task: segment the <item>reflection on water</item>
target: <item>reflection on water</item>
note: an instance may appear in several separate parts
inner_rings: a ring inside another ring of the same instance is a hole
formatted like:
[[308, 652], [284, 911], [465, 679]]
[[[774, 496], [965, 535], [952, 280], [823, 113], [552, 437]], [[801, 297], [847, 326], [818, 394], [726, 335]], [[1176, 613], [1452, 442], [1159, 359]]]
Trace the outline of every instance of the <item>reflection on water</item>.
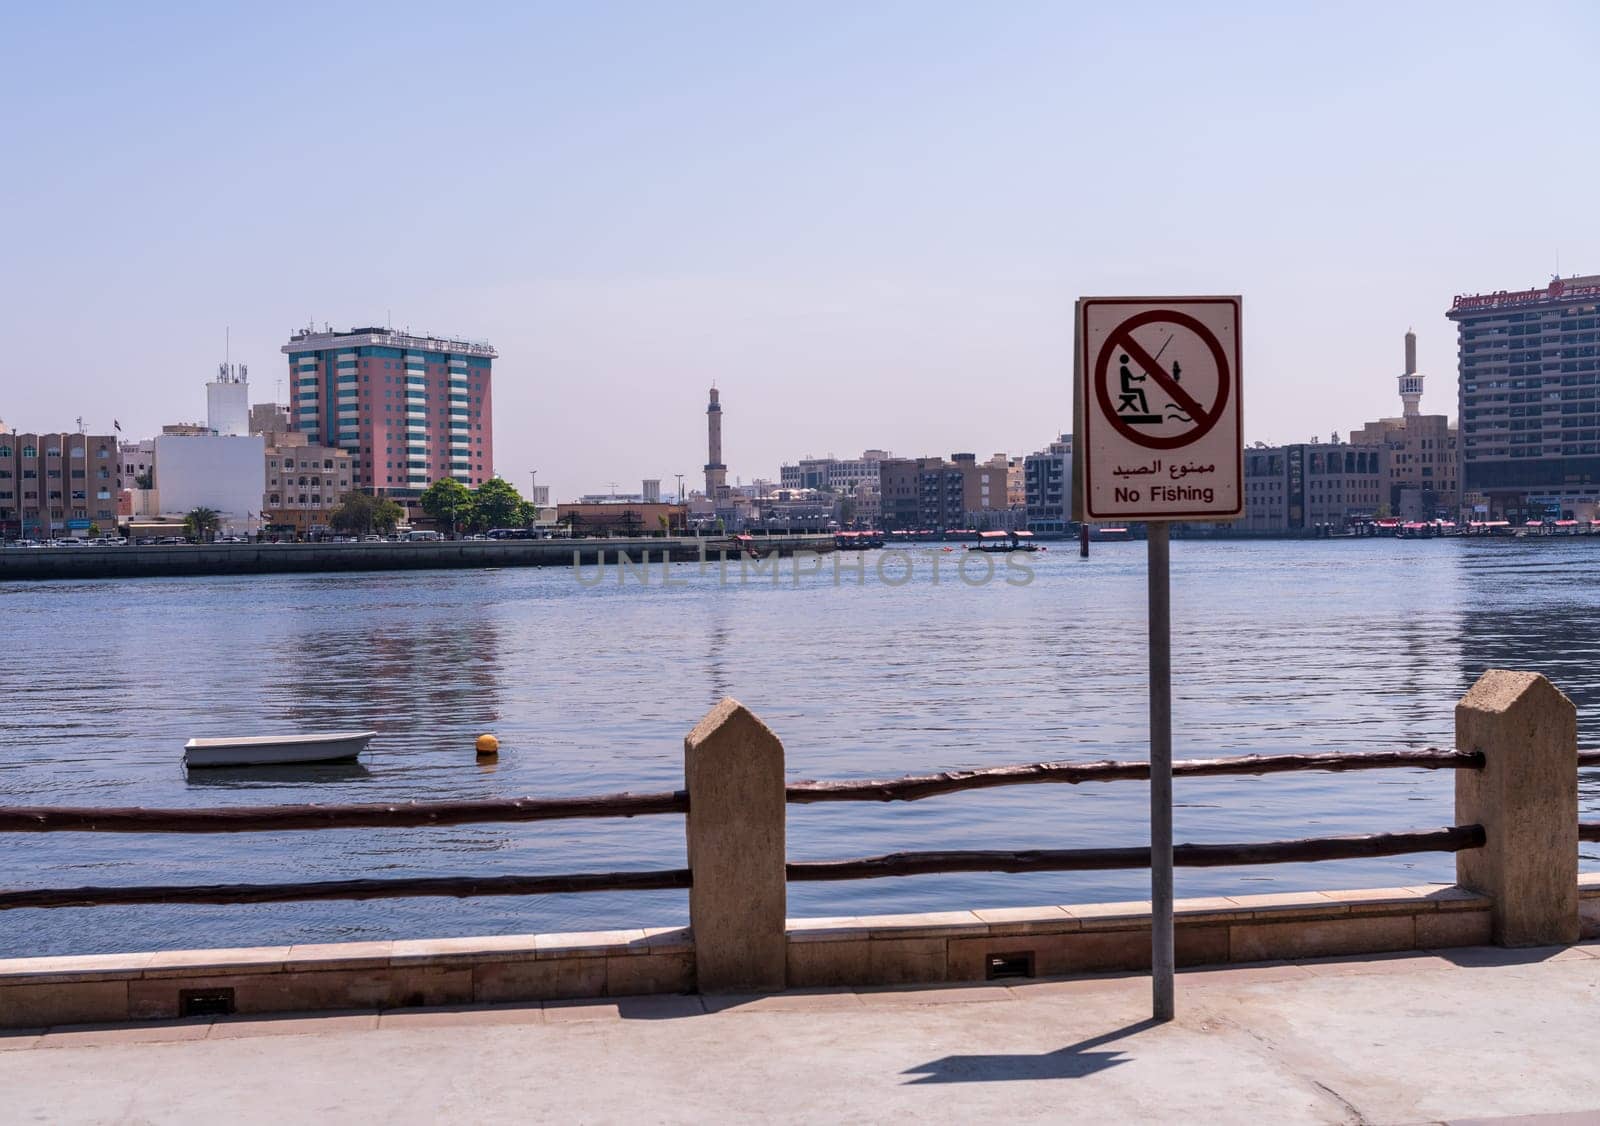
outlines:
[[[682, 785], [682, 735], [722, 695], [738, 696], [784, 737], [791, 778], [868, 777], [1039, 760], [1145, 756], [1147, 702], [1143, 544], [1101, 544], [1085, 564], [1071, 551], [1039, 553], [1032, 585], [932, 583], [926, 566], [904, 587], [846, 578], [720, 586], [715, 569], [673, 568], [686, 587], [575, 583], [570, 569], [81, 583], [2, 587], [0, 803], [175, 806], [461, 798], [668, 789]], [[1578, 703], [1583, 733], [1600, 705], [1600, 545], [1586, 541], [1234, 543], [1174, 543], [1175, 752], [1180, 756], [1451, 745], [1453, 703], [1486, 666], [1544, 671]], [[612, 821], [191, 837], [58, 834], [1, 838], [12, 886], [242, 882], [370, 876], [508, 874], [682, 865], [681, 817]], [[644, 894], [0, 913], [0, 955], [681, 924], [686, 916], [682, 892]], [[1008, 788], [904, 805], [819, 805], [790, 810], [789, 854], [820, 860], [912, 848], [1059, 848], [1136, 844], [1146, 837], [1146, 788], [1122, 783]], [[1451, 777], [1417, 770], [1178, 780], [1178, 839], [1237, 841], [1440, 826], [1452, 821]], [[843, 914], [1146, 897], [1145, 872], [961, 875], [791, 887], [791, 914]], [[370, 728], [379, 732], [359, 765], [183, 773], [180, 748], [192, 736]], [[1178, 873], [1180, 895], [1449, 880], [1448, 855]], [[485, 730], [501, 737], [500, 760], [480, 765], [472, 741]], [[1584, 810], [1600, 810], [1600, 771], [1582, 779]]]
[[275, 788], [297, 789], [331, 783], [360, 783], [372, 778], [371, 771], [359, 762], [271, 766], [217, 767], [187, 770], [185, 780], [190, 787], [260, 791]]

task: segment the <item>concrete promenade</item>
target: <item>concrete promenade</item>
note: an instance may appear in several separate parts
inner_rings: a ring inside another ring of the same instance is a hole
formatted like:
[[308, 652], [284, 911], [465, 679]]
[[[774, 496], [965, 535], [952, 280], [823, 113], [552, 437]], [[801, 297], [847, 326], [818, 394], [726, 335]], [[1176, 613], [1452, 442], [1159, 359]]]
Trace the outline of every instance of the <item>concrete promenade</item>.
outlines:
[[1413, 1123], [1511, 1119], [1527, 1126], [1600, 1121], [1600, 943], [1530, 949], [1470, 947], [1340, 960], [1322, 959], [1182, 972], [1176, 1023], [1150, 1026], [1146, 976], [1120, 975], [915, 989], [836, 989], [753, 998], [683, 995], [270, 1019], [232, 1017], [99, 1030], [67, 1028], [0, 1034], [0, 1088], [7, 1122], [438, 1122], [971, 1121], [986, 1118], [1088, 1122]]

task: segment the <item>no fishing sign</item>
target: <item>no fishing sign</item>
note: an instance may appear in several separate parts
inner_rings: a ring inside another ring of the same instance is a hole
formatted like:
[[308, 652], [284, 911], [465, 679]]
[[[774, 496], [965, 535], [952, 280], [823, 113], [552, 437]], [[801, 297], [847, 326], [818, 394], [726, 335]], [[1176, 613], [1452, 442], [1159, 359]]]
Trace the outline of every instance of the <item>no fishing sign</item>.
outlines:
[[1077, 486], [1074, 490], [1074, 519], [1081, 521], [1203, 521], [1235, 519], [1243, 514], [1243, 473], [1240, 296], [1210, 297], [1091, 297], [1077, 301], [1074, 407]]

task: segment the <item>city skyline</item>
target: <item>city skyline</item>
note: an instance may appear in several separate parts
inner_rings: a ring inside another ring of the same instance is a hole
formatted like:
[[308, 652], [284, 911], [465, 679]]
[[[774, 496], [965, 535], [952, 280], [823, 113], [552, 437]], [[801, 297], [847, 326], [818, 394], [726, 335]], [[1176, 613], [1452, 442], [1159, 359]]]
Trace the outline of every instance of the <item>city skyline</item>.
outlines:
[[[1082, 293], [1243, 293], [1246, 441], [1301, 442], [1393, 414], [1400, 334], [1415, 327], [1428, 411], [1455, 416], [1455, 331], [1444, 315], [1454, 294], [1534, 286], [1600, 266], [1600, 233], [1530, 191], [1528, 167], [1463, 142], [1497, 134], [1556, 158], [1562, 179], [1584, 183], [1600, 165], [1556, 114], [1537, 111], [1553, 74], [1577, 73], [1597, 15], [1581, 5], [1541, 5], [1508, 24], [1498, 6], [1426, 5], [1301, 12], [1243, 5], [1220, 19], [1166, 4], [1120, 14], [1019, 5], [1002, 10], [888, 5], [787, 12], [698, 5], [672, 12], [631, 5], [451, 13], [477, 57], [469, 80], [443, 88], [395, 82], [394, 59], [426, 48], [447, 26], [426, 10], [319, 14], [314, 32], [337, 50], [306, 53], [306, 17], [292, 12], [21, 12], [0, 83], [13, 114], [0, 128], [28, 174], [0, 188], [15, 225], [0, 298], [11, 348], [0, 418], [22, 430], [88, 426], [140, 438], [193, 415], [193, 390], [225, 355], [251, 365], [253, 401], [291, 401], [277, 349], [307, 320], [489, 339], [496, 343], [495, 470], [521, 489], [533, 468], [558, 497], [596, 491], [608, 482], [701, 475], [706, 386], [723, 390], [728, 481], [773, 477], [786, 459], [882, 447], [906, 455], [1034, 451], [1070, 427], [1071, 303]], [[403, 157], [438, 151], [416, 175]]]

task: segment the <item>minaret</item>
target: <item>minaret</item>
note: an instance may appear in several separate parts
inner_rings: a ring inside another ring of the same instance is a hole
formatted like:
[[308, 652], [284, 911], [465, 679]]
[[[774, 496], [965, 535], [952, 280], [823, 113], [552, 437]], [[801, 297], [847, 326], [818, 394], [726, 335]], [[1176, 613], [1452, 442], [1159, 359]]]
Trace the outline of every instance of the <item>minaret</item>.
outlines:
[[1424, 376], [1417, 371], [1416, 358], [1416, 337], [1414, 331], [1408, 329], [1405, 335], [1405, 371], [1398, 379], [1399, 391], [1403, 405], [1403, 416], [1408, 417], [1416, 416], [1420, 413], [1419, 406], [1423, 390]]
[[713, 386], [710, 390], [710, 400], [707, 408], [708, 428], [708, 461], [704, 467], [706, 478], [706, 497], [715, 502], [726, 489], [726, 467], [722, 460], [721, 427], [721, 410], [718, 390]]

